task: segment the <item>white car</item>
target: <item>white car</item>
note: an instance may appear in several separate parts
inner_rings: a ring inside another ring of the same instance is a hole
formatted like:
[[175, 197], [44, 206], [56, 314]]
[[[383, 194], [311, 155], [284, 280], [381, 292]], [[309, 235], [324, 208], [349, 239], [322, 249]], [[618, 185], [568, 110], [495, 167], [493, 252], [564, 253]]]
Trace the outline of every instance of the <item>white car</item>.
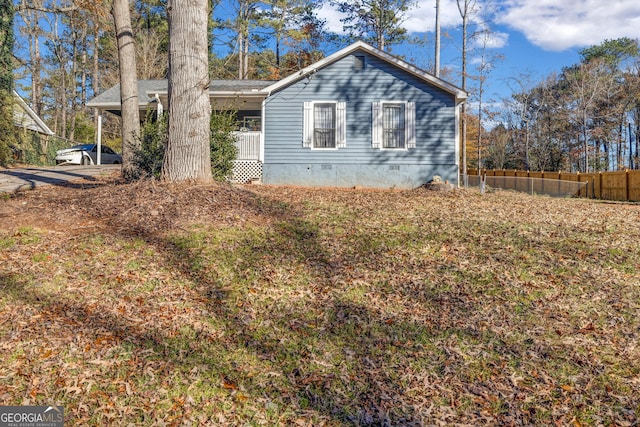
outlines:
[[[77, 145], [70, 148], [57, 151], [55, 159], [57, 165], [71, 164], [82, 165], [88, 165], [97, 164], [97, 144], [84, 144], [82, 145]], [[122, 164], [122, 156], [114, 151], [109, 147], [101, 144], [101, 164]]]

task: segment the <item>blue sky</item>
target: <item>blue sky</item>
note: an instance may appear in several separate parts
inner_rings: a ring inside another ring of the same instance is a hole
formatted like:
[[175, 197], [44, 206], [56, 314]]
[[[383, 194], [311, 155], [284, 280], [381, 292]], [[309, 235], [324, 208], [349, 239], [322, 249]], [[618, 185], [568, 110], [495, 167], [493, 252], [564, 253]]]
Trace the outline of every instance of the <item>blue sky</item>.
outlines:
[[[515, 83], [513, 78], [530, 73], [533, 82], [538, 82], [553, 72], [560, 72], [562, 68], [579, 62], [578, 51], [582, 48], [599, 44], [607, 39], [616, 39], [621, 37], [640, 38], [640, 2], [632, 0], [476, 0], [476, 22], [487, 22], [494, 36], [491, 41], [492, 51], [503, 57], [489, 77], [490, 83], [486, 99], [495, 101], [509, 96]], [[450, 34], [450, 39], [442, 38], [442, 65], [458, 71], [460, 67], [459, 30], [462, 22], [455, 0], [441, 0], [441, 30]], [[435, 23], [435, 0], [418, 0], [417, 6], [408, 12], [405, 26], [412, 34], [423, 37], [432, 42]], [[433, 59], [433, 43], [423, 47], [397, 47], [393, 53], [404, 54], [408, 60], [423, 68]], [[326, 20], [329, 30], [341, 32], [340, 14], [326, 5], [320, 10], [320, 17]], [[459, 84], [459, 76], [451, 76], [452, 83]]]

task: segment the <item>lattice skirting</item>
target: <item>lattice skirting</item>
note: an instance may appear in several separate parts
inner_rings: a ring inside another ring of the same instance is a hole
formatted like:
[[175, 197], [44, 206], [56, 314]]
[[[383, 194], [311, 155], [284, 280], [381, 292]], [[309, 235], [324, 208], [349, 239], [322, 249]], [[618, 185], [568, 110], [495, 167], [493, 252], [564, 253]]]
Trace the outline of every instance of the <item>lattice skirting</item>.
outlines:
[[261, 161], [246, 161], [238, 160], [234, 162], [233, 172], [230, 181], [234, 183], [248, 183], [254, 180], [262, 180], [262, 172], [263, 170]]

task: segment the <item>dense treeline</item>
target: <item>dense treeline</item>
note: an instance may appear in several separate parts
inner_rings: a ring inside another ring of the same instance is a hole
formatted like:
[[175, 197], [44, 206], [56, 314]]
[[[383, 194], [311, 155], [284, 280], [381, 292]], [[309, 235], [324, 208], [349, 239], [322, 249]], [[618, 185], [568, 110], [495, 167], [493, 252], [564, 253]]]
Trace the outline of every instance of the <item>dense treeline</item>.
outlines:
[[498, 169], [511, 168], [538, 171], [550, 171], [559, 170], [581, 172], [608, 171], [626, 169], [640, 169], [640, 58], [637, 40], [624, 38], [605, 42], [580, 51], [581, 62], [550, 76], [539, 82], [531, 82], [526, 75], [513, 79], [514, 93], [500, 111], [494, 112], [496, 125], [486, 138], [488, 143], [482, 150], [481, 167]]
[[[118, 55], [113, 22], [109, 4], [102, 2], [22, 0], [15, 3], [16, 42], [13, 47], [15, 83], [20, 93], [24, 93], [36, 113], [45, 119], [57, 136], [76, 141], [91, 141], [94, 137], [97, 112], [83, 107], [91, 97], [119, 82]], [[264, 2], [242, 0], [226, 3], [227, 10], [217, 12], [218, 2], [214, 0], [209, 3], [213, 12], [210, 19], [210, 73], [212, 78], [277, 79], [320, 59], [324, 54], [320, 47], [325, 39], [322, 23], [314, 16], [316, 2], [305, 0], [272, 0]], [[131, 19], [135, 37], [137, 72], [138, 79], [165, 79], [168, 71], [168, 26], [166, 5], [163, 0], [136, 1], [132, 4]], [[119, 128], [114, 117], [106, 117], [105, 127], [107, 139], [117, 137]], [[219, 57], [214, 52], [229, 52]], [[7, 16], [14, 15], [3, 7]]]
[[[489, 17], [479, 26], [473, 16], [485, 14], [475, 0], [456, 0], [460, 15], [460, 39], [448, 47], [463, 50], [461, 73], [442, 69], [443, 77], [471, 93], [465, 116], [466, 152], [469, 167], [504, 168], [586, 171], [640, 168], [640, 59], [637, 40], [625, 39], [609, 40], [581, 51], [581, 62], [535, 82], [530, 76], [512, 77], [513, 97], [500, 103], [482, 100], [492, 70], [499, 66], [500, 56], [485, 42], [490, 36]], [[210, 77], [222, 79], [279, 79], [305, 67], [357, 38], [391, 51], [396, 44], [415, 42], [403, 27], [407, 12], [417, 5], [410, 0], [359, 0], [354, 2], [297, 0], [209, 0], [209, 27]], [[15, 21], [15, 38], [5, 38], [2, 46], [13, 45], [13, 84], [58, 136], [76, 141], [93, 141], [97, 114], [84, 106], [91, 97], [119, 82], [118, 55], [110, 7], [108, 3], [65, 0], [18, 0], [3, 9], [2, 25]], [[131, 17], [137, 52], [136, 59], [138, 80], [166, 78], [168, 70], [168, 26], [165, 0], [137, 0], [132, 3]], [[343, 36], [328, 32], [317, 12], [324, 3], [346, 13]], [[120, 132], [116, 117], [106, 116], [105, 121], [105, 139], [117, 148]], [[424, 47], [426, 59], [434, 56], [429, 48]], [[0, 155], [9, 143], [5, 139], [0, 145]]]

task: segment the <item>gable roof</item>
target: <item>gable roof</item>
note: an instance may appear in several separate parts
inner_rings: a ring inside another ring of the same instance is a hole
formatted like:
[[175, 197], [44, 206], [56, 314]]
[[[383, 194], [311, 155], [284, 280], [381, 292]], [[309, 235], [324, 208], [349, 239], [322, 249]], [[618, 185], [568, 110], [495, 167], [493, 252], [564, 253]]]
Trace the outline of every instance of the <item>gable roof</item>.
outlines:
[[[282, 89], [351, 54], [359, 51], [367, 53], [389, 63], [454, 96], [457, 105], [467, 99], [468, 94], [463, 90], [399, 58], [381, 50], [377, 49], [366, 43], [359, 41], [347, 47], [279, 81], [251, 80], [211, 80], [210, 85], [210, 97], [226, 98], [239, 97], [258, 99], [268, 97], [271, 93]], [[149, 102], [153, 102], [155, 94], [166, 100], [168, 92], [168, 80], [138, 80], [138, 97], [139, 109], [145, 109]], [[120, 85], [117, 84], [88, 101], [86, 107], [103, 109], [115, 114], [120, 114]]]
[[14, 108], [13, 117], [14, 125], [20, 127], [45, 135], [54, 135], [54, 133], [26, 103], [18, 93], [14, 89], [13, 93], [14, 97], [17, 102], [16, 105], [19, 108]]
[[359, 51], [367, 53], [391, 64], [455, 96], [456, 104], [464, 101], [468, 96], [467, 92], [399, 58], [388, 53], [373, 47], [365, 42], [358, 41], [335, 53], [283, 79], [278, 81], [262, 90], [268, 93], [280, 90], [333, 63], [351, 54]]

